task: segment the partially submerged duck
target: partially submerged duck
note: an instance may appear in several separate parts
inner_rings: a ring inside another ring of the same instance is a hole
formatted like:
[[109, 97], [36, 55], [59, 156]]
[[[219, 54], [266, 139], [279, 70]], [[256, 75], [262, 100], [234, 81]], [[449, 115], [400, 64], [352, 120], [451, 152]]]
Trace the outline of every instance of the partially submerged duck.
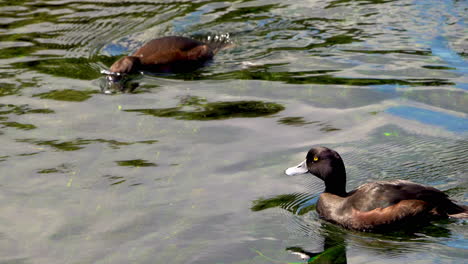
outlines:
[[408, 223], [417, 223], [428, 219], [449, 217], [460, 218], [468, 218], [468, 207], [451, 202], [448, 196], [438, 189], [404, 180], [382, 181], [367, 183], [350, 192], [346, 192], [346, 173], [344, 164], [342, 159], [336, 151], [323, 147], [316, 147], [309, 150], [305, 160], [298, 165], [287, 169], [284, 173], [291, 175], [310, 173], [325, 181], [325, 190], [320, 196], [316, 207], [319, 215], [326, 220], [350, 229], [365, 231], [372, 231]]
[[109, 71], [105, 70], [101, 71], [106, 77], [108, 86], [118, 90], [122, 90], [124, 80], [127, 75], [145, 71], [157, 73], [176, 73], [192, 71], [204, 65], [211, 60], [218, 51], [230, 45], [228, 36], [224, 36], [219, 37], [209, 38], [204, 42], [190, 38], [177, 36], [169, 36], [151, 40], [145, 44], [131, 55], [125, 56], [118, 60], [111, 66]]

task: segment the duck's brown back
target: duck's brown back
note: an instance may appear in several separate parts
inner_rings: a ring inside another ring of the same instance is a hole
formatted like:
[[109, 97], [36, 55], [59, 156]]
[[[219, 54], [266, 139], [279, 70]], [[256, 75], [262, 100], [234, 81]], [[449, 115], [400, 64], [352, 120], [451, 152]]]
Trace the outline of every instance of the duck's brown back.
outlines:
[[360, 211], [369, 211], [378, 208], [385, 208], [394, 205], [403, 200], [420, 200], [428, 203], [435, 207], [443, 205], [446, 201], [450, 201], [447, 195], [435, 188], [403, 180], [396, 180], [394, 181], [382, 181], [369, 183], [362, 185], [354, 191], [348, 194], [347, 205], [348, 206]]
[[208, 45], [200, 41], [184, 37], [174, 36], [170, 36], [152, 40], [148, 42], [131, 55], [140, 58], [141, 65], [170, 64], [186, 61], [198, 61], [202, 62], [210, 59], [214, 56], [213, 52]]
[[337, 223], [348, 228], [360, 230], [371, 230], [395, 224], [427, 220], [431, 217], [446, 217], [455, 214], [460, 214], [460, 218], [465, 216], [459, 213], [465, 213], [467, 209], [452, 202], [446, 194], [432, 187], [402, 180], [384, 181], [364, 184], [357, 189], [347, 194], [346, 198], [329, 193], [321, 193], [317, 206], [317, 210], [320, 216], [327, 220]]

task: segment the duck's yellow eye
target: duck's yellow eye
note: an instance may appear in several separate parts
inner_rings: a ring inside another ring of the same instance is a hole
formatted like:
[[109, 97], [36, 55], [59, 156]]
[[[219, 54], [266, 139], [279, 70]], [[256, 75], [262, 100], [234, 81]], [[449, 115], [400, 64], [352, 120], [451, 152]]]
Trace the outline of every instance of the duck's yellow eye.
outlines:
[[315, 156], [313, 159], [314, 161], [318, 161], [318, 157]]

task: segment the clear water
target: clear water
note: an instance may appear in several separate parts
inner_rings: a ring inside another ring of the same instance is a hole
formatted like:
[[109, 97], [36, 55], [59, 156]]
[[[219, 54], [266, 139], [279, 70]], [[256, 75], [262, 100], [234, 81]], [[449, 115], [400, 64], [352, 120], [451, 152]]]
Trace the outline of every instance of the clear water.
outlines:
[[[313, 206], [324, 185], [312, 176], [286, 177], [283, 170], [300, 162], [311, 145], [324, 145], [335, 149], [343, 155], [348, 171], [348, 190], [368, 181], [400, 178], [430, 185], [445, 191], [455, 200], [467, 205], [468, 121], [467, 2], [443, 0], [410, 1], [370, 0], [344, 1], [137, 1], [19, 1], [5, 0], [0, 3], [0, 234], [0, 263], [303, 263], [301, 259], [286, 250], [293, 247], [318, 254], [310, 262], [361, 263], [464, 263], [468, 255], [467, 221], [450, 220], [436, 222], [409, 233], [370, 234], [350, 231], [325, 223], [317, 217]], [[135, 80], [140, 86], [131, 94], [104, 95], [99, 92], [102, 79], [99, 71], [148, 40], [165, 35], [206, 36], [229, 33], [235, 46], [218, 54], [212, 64], [194, 73], [169, 76], [143, 76]]]

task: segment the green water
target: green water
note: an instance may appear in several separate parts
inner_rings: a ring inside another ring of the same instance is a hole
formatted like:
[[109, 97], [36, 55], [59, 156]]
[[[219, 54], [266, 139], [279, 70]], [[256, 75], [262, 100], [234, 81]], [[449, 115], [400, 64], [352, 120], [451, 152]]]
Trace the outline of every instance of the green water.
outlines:
[[[282, 171], [302, 161], [310, 146], [323, 145], [335, 149], [343, 156], [348, 173], [348, 190], [371, 180], [405, 179], [433, 186], [444, 191], [460, 203], [467, 204], [468, 123], [467, 2], [451, 0], [405, 1], [331, 1], [144, 1], [22, 1], [2, 0], [0, 4], [0, 201], [0, 263], [306, 263], [289, 250], [311, 253], [310, 263], [464, 263], [468, 255], [467, 221], [461, 220], [438, 221], [415, 229], [376, 234], [349, 231], [322, 221], [315, 212], [315, 203], [324, 185], [312, 176], [287, 177]], [[152, 38], [171, 35], [205, 37], [228, 33], [234, 46], [220, 52], [210, 65], [191, 73], [171, 75], [141, 75], [132, 80], [139, 86], [131, 93], [105, 95], [100, 92], [103, 81], [100, 71]]]

